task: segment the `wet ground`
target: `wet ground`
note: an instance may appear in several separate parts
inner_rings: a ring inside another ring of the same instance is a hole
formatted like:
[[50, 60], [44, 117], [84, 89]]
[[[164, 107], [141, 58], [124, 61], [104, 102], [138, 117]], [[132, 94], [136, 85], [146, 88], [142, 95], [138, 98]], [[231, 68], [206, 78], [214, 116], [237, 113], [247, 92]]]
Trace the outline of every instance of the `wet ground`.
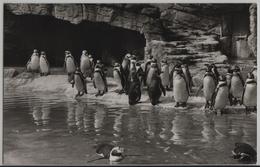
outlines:
[[[129, 156], [120, 162], [120, 164], [238, 164], [237, 160], [231, 159], [231, 151], [234, 147], [234, 142], [246, 142], [256, 148], [256, 114], [252, 114], [246, 115], [242, 112], [221, 115], [205, 114], [201, 109], [202, 103], [198, 103], [186, 110], [178, 110], [171, 108], [166, 108], [154, 107], [150, 105], [144, 105], [130, 106], [126, 105], [120, 106], [115, 104], [105, 105], [98, 102], [98, 100], [83, 99], [78, 101], [69, 98], [62, 94], [32, 92], [8, 89], [4, 91], [4, 111], [3, 115], [4, 125], [3, 143], [4, 153], [3, 151], [4, 164], [10, 164], [14, 165], [19, 164], [27, 165], [40, 164], [44, 165], [48, 164], [71, 165], [88, 165], [87, 161], [98, 157], [95, 153], [94, 146], [101, 143], [113, 143], [126, 148], [126, 154], [135, 156]], [[93, 164], [109, 164], [108, 160], [101, 160], [90, 163]]]

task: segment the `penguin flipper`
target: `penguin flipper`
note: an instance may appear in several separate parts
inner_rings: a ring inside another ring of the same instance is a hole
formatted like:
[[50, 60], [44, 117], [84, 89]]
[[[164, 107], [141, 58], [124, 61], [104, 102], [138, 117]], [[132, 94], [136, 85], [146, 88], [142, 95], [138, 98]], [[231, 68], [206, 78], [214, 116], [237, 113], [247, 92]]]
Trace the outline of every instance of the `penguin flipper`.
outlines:
[[248, 84], [245, 84], [244, 87], [242, 95], [241, 101], [243, 104], [245, 89], [246, 91], [246, 85]]
[[212, 103], [211, 102], [211, 106], [212, 108], [215, 104], [215, 99], [218, 92], [219, 88], [216, 88], [216, 89], [212, 95], [211, 101]]
[[241, 73], [238, 74], [240, 80], [241, 80], [243, 87], [245, 85], [244, 81], [241, 75]]
[[163, 85], [162, 86], [162, 82], [160, 78], [159, 77], [160, 81], [160, 88], [162, 91], [164, 95], [165, 97], [166, 95], [166, 91]]
[[203, 84], [201, 84], [196, 93], [195, 96], [198, 96], [199, 92], [202, 90], [203, 86]]
[[93, 85], [96, 90], [95, 78], [93, 78]]

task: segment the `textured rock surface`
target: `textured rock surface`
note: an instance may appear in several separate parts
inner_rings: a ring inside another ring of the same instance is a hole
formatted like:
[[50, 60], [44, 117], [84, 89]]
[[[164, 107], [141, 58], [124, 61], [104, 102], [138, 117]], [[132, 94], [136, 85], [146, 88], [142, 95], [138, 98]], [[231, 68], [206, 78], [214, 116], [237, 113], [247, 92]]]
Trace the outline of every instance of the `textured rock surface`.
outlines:
[[249, 9], [250, 15], [250, 34], [248, 38], [248, 44], [252, 52], [255, 57], [257, 56], [257, 6], [256, 4], [252, 4]]

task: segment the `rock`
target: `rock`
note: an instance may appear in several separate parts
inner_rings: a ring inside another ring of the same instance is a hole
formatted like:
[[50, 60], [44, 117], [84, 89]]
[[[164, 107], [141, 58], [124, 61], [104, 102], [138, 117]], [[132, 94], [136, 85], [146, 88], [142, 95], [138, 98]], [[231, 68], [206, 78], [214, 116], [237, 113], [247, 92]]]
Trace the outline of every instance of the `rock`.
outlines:
[[159, 18], [160, 16], [160, 12], [159, 8], [153, 8], [149, 7], [151, 8], [143, 8], [141, 12], [141, 14], [147, 15], [152, 17], [155, 18]]
[[248, 39], [248, 44], [250, 49], [252, 53], [256, 58], [257, 54], [257, 44], [256, 46], [257, 42], [257, 6], [256, 4], [252, 4], [249, 9], [250, 17], [250, 36], [249, 34], [247, 41]]
[[18, 75], [19, 74], [17, 70], [13, 68], [8, 68], [10, 69], [4, 69], [4, 78], [12, 78]]

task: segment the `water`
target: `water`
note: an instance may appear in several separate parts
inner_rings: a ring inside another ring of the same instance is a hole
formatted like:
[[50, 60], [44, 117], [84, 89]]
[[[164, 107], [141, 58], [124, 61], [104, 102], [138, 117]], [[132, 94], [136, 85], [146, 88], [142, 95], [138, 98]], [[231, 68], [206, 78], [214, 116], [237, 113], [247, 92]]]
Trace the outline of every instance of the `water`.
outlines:
[[[252, 114], [246, 115], [243, 113], [219, 115], [206, 114], [200, 110], [201, 104], [188, 110], [159, 109], [159, 107], [145, 106], [140, 105], [136, 106], [129, 106], [103, 105], [94, 100], [86, 100], [77, 101], [67, 98], [63, 95], [43, 93], [39, 93], [5, 90], [4, 95], [4, 111], [3, 115], [4, 121], [4, 164], [16, 164], [31, 165], [35, 164], [88, 165], [87, 161], [98, 157], [95, 153], [95, 145], [102, 143], [114, 143], [126, 148], [127, 154], [136, 155], [140, 156], [128, 156], [119, 164], [236, 164], [239, 162], [231, 158], [231, 151], [234, 147], [234, 142], [246, 142], [256, 148], [256, 116]], [[90, 164], [109, 164], [108, 160], [105, 159], [93, 162]]]

